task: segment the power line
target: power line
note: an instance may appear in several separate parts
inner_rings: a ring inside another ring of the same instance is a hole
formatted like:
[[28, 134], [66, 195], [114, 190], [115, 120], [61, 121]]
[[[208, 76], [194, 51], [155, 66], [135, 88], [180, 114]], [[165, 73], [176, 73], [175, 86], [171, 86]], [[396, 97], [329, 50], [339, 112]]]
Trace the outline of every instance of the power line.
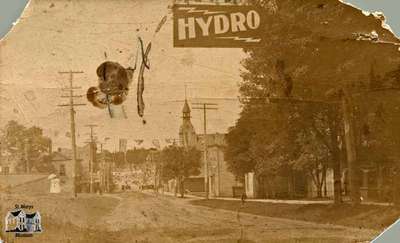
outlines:
[[82, 71], [63, 71], [58, 73], [61, 75], [69, 74], [69, 88], [64, 88], [61, 90], [65, 91], [69, 91], [69, 95], [67, 96], [62, 97], [65, 98], [69, 98], [69, 104], [63, 104], [57, 105], [63, 107], [67, 106], [70, 108], [71, 134], [71, 139], [73, 155], [73, 163], [74, 167], [73, 176], [73, 186], [74, 196], [77, 197], [77, 187], [78, 181], [77, 179], [79, 171], [78, 170], [79, 167], [77, 157], [76, 141], [75, 120], [75, 113], [76, 113], [74, 109], [75, 106], [83, 106], [87, 104], [79, 104], [74, 102], [74, 98], [76, 97], [74, 94], [74, 90], [80, 89], [80, 87], [74, 87], [73, 84], [73, 75], [76, 74], [81, 74], [84, 72]]
[[205, 181], [204, 180], [205, 186], [205, 195], [206, 199], [209, 199], [209, 177], [207, 153], [207, 110], [218, 110], [217, 106], [219, 105], [215, 103], [196, 103], [192, 103], [197, 106], [191, 108], [193, 109], [202, 110], [203, 112], [204, 125], [203, 142], [204, 158], [203, 156], [204, 162], [204, 169], [205, 173], [204, 177]]

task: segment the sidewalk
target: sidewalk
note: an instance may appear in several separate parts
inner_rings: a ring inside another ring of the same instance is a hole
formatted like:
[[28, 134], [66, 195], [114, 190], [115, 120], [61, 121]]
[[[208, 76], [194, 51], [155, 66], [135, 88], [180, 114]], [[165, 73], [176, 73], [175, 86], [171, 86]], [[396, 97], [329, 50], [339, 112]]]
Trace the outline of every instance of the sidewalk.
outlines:
[[[320, 201], [312, 200], [288, 200], [268, 199], [246, 199], [246, 202], [258, 202], [273, 203], [294, 204], [301, 204], [305, 205], [318, 204], [330, 204], [334, 202], [331, 200], [318, 200]], [[240, 198], [220, 197], [214, 197], [210, 196], [210, 199], [215, 200], [237, 201], [241, 201], [241, 199]], [[189, 194], [185, 194], [185, 198], [200, 199], [198, 200], [205, 199], [204, 197]], [[166, 192], [158, 192], [158, 195], [172, 196], [174, 198], [175, 194], [171, 192], [168, 192], [164, 191]], [[155, 195], [155, 192], [151, 190], [146, 190], [148, 191], [142, 191], [145, 193]], [[178, 192], [177, 196], [179, 199], [180, 195]]]
[[[328, 200], [330, 199], [324, 200], [294, 200], [272, 199], [246, 199], [246, 202], [258, 202], [269, 203], [284, 204], [305, 205], [324, 205], [333, 204], [333, 200]], [[391, 203], [368, 202], [363, 202], [360, 204], [364, 205], [385, 206], [393, 206], [393, 204]], [[221, 197], [211, 197], [210, 195], [210, 199], [215, 200], [236, 201], [241, 201], [241, 199], [239, 198]], [[204, 197], [194, 195], [186, 194], [185, 193], [185, 198], [198, 199], [198, 200], [205, 199]], [[175, 195], [174, 193], [168, 192], [164, 191], [166, 192], [158, 192], [159, 195], [171, 196], [174, 197]], [[147, 193], [155, 194], [154, 191], [147, 191]], [[177, 197], [180, 197], [180, 194], [177, 194]]]

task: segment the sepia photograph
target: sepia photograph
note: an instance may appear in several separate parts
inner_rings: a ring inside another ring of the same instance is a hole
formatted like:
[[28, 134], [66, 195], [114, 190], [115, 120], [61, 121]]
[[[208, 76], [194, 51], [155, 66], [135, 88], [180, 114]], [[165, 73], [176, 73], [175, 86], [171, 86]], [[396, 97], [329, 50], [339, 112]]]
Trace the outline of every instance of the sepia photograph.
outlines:
[[0, 0], [0, 243], [101, 243], [131, 242], [136, 243], [343, 243], [400, 243], [400, 37], [400, 2], [388, 0]]

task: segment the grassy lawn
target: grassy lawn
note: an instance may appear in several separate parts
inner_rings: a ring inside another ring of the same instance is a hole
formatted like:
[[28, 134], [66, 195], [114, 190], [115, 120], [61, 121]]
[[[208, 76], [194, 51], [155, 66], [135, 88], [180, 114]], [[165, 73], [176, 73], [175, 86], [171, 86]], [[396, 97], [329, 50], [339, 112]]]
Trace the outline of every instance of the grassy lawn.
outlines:
[[[246, 202], [241, 212], [263, 216], [275, 217], [282, 218], [330, 224], [347, 226], [351, 227], [372, 229], [377, 230], [382, 230], [396, 221], [400, 216], [400, 208], [385, 206], [365, 205], [353, 206], [349, 204], [335, 205], [325, 205], [321, 204], [313, 205], [300, 205], [257, 202]], [[212, 208], [223, 209], [233, 211], [237, 211], [241, 203], [240, 201], [214, 200], [194, 200], [190, 202], [194, 205], [203, 206]]]

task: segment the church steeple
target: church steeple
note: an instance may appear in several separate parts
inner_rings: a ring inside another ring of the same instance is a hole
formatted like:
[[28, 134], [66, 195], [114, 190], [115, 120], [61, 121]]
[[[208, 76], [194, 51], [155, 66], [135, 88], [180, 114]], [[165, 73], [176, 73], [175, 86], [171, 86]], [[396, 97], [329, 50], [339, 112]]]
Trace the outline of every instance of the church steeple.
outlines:
[[184, 105], [182, 111], [183, 117], [182, 115], [183, 120], [179, 133], [180, 140], [180, 144], [185, 147], [191, 147], [196, 146], [197, 141], [197, 137], [195, 131], [195, 130], [191, 122], [191, 110], [187, 100], [186, 93], [186, 84], [185, 86], [185, 100]]
[[185, 101], [182, 111], [183, 115], [183, 119], [186, 120], [190, 120], [191, 116], [190, 113], [191, 115], [191, 111], [187, 101], [187, 99], [185, 99]]
[[183, 119], [185, 120], [189, 120], [190, 122], [191, 114], [190, 116], [191, 110], [188, 104], [187, 97], [187, 86], [185, 82], [185, 101], [182, 112], [183, 114]]

